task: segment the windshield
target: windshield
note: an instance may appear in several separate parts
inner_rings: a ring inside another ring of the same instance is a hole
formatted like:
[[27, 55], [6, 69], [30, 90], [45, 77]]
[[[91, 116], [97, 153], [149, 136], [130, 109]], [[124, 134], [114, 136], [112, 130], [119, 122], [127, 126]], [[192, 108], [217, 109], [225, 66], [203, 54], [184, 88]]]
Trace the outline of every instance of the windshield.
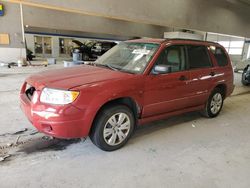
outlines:
[[126, 72], [139, 74], [143, 72], [159, 46], [159, 44], [145, 43], [137, 43], [121, 42], [106, 53], [102, 56], [96, 61], [96, 66], [101, 65], [105, 66], [110, 67], [117, 70]]

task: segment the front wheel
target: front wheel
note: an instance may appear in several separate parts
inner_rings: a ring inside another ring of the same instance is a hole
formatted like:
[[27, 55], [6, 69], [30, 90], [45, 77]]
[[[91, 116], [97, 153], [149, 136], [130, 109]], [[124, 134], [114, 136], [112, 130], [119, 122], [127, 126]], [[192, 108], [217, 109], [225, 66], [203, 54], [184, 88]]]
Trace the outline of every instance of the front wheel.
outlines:
[[215, 88], [209, 97], [209, 98], [206, 104], [203, 114], [204, 115], [207, 117], [213, 118], [214, 117], [218, 116], [223, 106], [224, 99], [223, 97], [223, 93], [220, 88]]
[[90, 137], [93, 143], [101, 149], [107, 151], [113, 151], [118, 149], [125, 145], [128, 140], [130, 137], [134, 129], [135, 123], [134, 115], [128, 107], [123, 105], [118, 105], [116, 106], [112, 106], [104, 108], [97, 116], [94, 122], [93, 129], [90, 134]]

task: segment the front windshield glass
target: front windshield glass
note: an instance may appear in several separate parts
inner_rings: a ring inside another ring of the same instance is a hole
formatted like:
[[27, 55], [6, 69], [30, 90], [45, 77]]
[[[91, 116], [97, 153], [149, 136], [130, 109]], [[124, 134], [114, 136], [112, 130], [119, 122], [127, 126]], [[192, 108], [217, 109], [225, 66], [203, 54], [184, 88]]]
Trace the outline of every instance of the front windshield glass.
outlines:
[[96, 63], [97, 66], [100, 65], [106, 66], [114, 69], [115, 70], [123, 71], [126, 72], [139, 74], [143, 72], [159, 46], [159, 44], [147, 43], [136, 43], [122, 42], [117, 45], [111, 49], [97, 60]]

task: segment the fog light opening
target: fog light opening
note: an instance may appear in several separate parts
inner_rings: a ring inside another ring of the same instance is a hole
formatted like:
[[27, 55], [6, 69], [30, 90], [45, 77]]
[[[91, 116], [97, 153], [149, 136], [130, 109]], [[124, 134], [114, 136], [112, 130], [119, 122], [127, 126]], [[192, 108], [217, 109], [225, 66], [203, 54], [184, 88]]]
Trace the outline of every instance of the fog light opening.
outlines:
[[43, 124], [41, 125], [44, 132], [51, 132], [53, 130], [51, 125], [47, 124]]

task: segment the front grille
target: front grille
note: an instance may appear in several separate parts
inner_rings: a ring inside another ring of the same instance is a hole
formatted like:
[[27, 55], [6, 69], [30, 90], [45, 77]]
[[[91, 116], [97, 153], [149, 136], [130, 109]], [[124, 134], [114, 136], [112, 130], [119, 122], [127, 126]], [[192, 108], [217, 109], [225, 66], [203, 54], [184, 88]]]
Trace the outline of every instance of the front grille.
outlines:
[[25, 93], [26, 93], [27, 97], [31, 100], [35, 91], [36, 91], [35, 87], [27, 85]]

